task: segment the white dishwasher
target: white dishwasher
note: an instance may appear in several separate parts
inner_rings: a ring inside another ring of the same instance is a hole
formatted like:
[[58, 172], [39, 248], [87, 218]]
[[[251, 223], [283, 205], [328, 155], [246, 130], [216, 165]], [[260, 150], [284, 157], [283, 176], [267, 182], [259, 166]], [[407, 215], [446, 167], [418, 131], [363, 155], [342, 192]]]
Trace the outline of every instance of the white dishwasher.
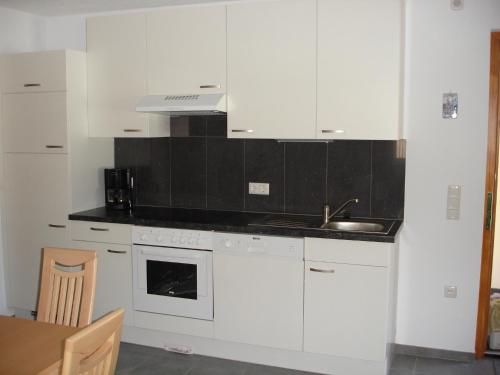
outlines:
[[304, 247], [304, 239], [298, 238], [220, 233], [215, 233], [214, 238], [213, 276], [214, 280], [214, 320], [215, 338], [230, 341], [293, 350], [302, 350], [303, 326]]

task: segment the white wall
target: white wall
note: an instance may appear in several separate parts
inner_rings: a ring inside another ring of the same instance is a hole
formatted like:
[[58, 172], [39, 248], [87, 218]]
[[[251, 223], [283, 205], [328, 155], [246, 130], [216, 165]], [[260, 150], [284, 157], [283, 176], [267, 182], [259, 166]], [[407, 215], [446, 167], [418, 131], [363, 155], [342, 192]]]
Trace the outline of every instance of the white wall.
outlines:
[[46, 46], [47, 50], [72, 49], [86, 51], [86, 35], [85, 16], [81, 16], [56, 17], [46, 18]]
[[[400, 253], [397, 342], [404, 344], [470, 352], [474, 351], [482, 235], [487, 130], [490, 33], [493, 28], [500, 28], [500, 0], [465, 0], [465, 10], [457, 12], [449, 9], [450, 0], [407, 0], [407, 34], [406, 99], [405, 128], [407, 140], [407, 158], [405, 220]], [[462, 184], [462, 208], [460, 221], [446, 221], [446, 194], [448, 184]], [[442, 94], [449, 91], [459, 92], [459, 120], [442, 120], [440, 116]], [[443, 297], [444, 284], [458, 285], [458, 299], [447, 299]]]
[[[0, 53], [5, 53], [26, 52], [45, 49], [45, 22], [43, 18], [29, 14], [0, 7]], [[0, 234], [0, 314], [6, 313], [5, 290], [4, 256], [1, 244], [2, 243]], [[2, 161], [0, 156], [0, 176], [1, 172]], [[2, 190], [2, 185], [0, 182], [0, 195]]]

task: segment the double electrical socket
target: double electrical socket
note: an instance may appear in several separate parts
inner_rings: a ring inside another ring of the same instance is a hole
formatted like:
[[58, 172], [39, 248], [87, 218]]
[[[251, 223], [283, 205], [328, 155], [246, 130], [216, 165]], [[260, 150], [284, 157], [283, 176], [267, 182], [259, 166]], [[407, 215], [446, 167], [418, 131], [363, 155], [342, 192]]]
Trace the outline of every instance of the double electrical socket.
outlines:
[[253, 195], [269, 195], [269, 183], [260, 183], [250, 182], [248, 192]]

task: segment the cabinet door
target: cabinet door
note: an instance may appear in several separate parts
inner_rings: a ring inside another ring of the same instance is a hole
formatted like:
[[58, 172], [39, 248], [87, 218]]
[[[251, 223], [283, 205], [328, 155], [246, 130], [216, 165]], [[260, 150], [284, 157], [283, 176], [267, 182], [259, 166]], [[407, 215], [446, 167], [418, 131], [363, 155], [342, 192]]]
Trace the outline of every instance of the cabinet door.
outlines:
[[308, 0], [283, 0], [279, 1], [243, 3], [227, 6], [228, 37], [228, 136], [240, 138], [285, 138], [308, 139], [315, 137], [316, 98], [316, 2]]
[[325, 354], [370, 360], [384, 360], [386, 351], [387, 309], [387, 269], [383, 267], [364, 266], [334, 263], [312, 262], [306, 262], [305, 278], [304, 327], [304, 350], [308, 352]]
[[214, 320], [215, 338], [217, 339], [298, 351], [302, 350], [303, 312], [303, 262], [287, 258], [274, 258], [270, 256], [256, 256], [234, 255], [215, 251], [214, 256]]
[[397, 0], [368, 1], [362, 0], [318, 0], [318, 69], [317, 138], [360, 139], [398, 139], [400, 135], [401, 71], [401, 2]]
[[45, 92], [47, 93], [9, 94], [3, 95], [3, 143], [4, 151], [8, 152], [63, 153], [67, 153], [67, 128], [66, 105], [66, 92]]
[[175, 8], [167, 11], [151, 13], [147, 15], [148, 65], [148, 90], [150, 94], [174, 94], [226, 93], [226, 11], [225, 6], [198, 6], [192, 7]]
[[65, 51], [48, 51], [46, 52], [41, 52], [14, 54], [3, 57], [4, 66], [3, 73], [3, 86], [2, 88], [4, 93], [60, 91], [66, 91], [66, 58]]
[[79, 241], [73, 241], [73, 248], [97, 251], [97, 270], [96, 291], [94, 303], [93, 321], [118, 308], [123, 308], [125, 312], [124, 325], [132, 325], [133, 320], [132, 313], [132, 258], [130, 245], [125, 245]]
[[91, 137], [136, 137], [147, 136], [147, 114], [135, 112], [136, 105], [146, 93], [146, 15], [138, 14], [89, 18], [87, 20], [87, 58], [88, 80], [88, 107], [89, 133]]
[[41, 254], [42, 247], [67, 247], [70, 243], [70, 239], [67, 216], [70, 210], [69, 205], [68, 168], [67, 155], [49, 154], [15, 154], [5, 153], [4, 158], [5, 173], [4, 218], [4, 234], [6, 239], [8, 302], [9, 307], [27, 310], [34, 310], [37, 303]]

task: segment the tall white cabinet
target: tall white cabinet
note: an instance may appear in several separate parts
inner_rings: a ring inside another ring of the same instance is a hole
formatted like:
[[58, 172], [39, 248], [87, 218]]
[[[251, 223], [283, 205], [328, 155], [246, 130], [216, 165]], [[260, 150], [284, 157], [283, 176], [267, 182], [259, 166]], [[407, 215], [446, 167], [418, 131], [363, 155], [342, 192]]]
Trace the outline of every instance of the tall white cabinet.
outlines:
[[36, 310], [41, 254], [42, 247], [71, 245], [67, 216], [71, 212], [95, 207], [103, 202], [103, 168], [113, 166], [113, 149], [111, 140], [89, 140], [86, 111], [86, 53], [73, 51], [51, 51], [2, 56], [2, 100], [3, 166], [4, 170], [3, 183], [4, 188], [2, 209], [3, 233], [6, 262], [8, 307], [21, 310]]

